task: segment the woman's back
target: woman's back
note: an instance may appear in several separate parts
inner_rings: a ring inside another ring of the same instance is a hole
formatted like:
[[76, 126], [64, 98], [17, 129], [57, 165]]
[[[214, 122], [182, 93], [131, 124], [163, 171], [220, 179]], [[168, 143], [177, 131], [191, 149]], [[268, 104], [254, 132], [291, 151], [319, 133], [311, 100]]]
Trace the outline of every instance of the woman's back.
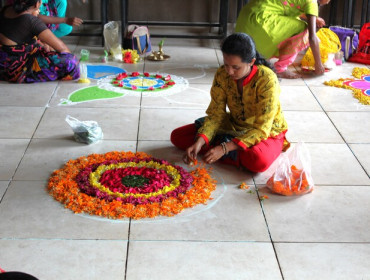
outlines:
[[17, 15], [11, 6], [7, 6], [3, 8], [0, 14], [0, 34], [3, 34], [0, 37], [0, 43], [4, 45], [20, 44], [29, 43], [35, 35], [37, 36], [48, 27], [38, 18], [30, 14], [25, 14]]

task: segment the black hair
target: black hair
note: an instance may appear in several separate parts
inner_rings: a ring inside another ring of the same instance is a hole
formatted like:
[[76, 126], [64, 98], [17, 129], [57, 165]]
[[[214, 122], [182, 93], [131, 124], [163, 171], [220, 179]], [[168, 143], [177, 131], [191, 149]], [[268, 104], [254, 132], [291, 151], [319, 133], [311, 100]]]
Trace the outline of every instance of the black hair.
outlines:
[[13, 4], [13, 9], [14, 7], [15, 12], [19, 14], [25, 11], [31, 7], [36, 5], [37, 3], [41, 1], [42, 0], [15, 0]]
[[255, 65], [263, 65], [268, 67], [274, 71], [275, 70], [271, 63], [268, 62], [256, 49], [255, 44], [253, 40], [250, 36], [245, 33], [235, 33], [230, 35], [222, 42], [221, 47], [221, 51], [226, 54], [239, 56], [244, 63], [250, 63], [255, 57]]
[[3, 272], [5, 273], [0, 273], [0, 280], [38, 280], [37, 278], [29, 274], [21, 272]]

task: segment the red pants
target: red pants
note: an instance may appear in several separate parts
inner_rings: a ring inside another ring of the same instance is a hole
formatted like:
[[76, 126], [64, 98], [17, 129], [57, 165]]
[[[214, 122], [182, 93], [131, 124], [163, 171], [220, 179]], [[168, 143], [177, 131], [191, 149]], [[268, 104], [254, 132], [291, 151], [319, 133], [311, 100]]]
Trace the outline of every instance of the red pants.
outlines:
[[[245, 150], [237, 149], [237, 157], [236, 161], [229, 158], [222, 159], [221, 162], [238, 166], [242, 166], [253, 172], [262, 172], [266, 170], [282, 152], [286, 131], [273, 138], [271, 137]], [[194, 143], [197, 132], [195, 124], [189, 124], [175, 129], [171, 134], [171, 142], [180, 149], [185, 150]], [[200, 153], [204, 153], [213, 147], [211, 143], [206, 149], [202, 149]]]

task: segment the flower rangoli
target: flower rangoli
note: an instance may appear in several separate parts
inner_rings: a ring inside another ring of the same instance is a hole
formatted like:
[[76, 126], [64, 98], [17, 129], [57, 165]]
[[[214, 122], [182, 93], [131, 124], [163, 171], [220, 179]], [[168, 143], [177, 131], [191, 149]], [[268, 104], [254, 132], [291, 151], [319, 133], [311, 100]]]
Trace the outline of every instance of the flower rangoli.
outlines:
[[172, 165], [164, 160], [156, 159], [145, 153], [119, 152], [111, 152], [104, 154], [94, 154], [69, 161], [60, 169], [53, 172], [48, 183], [48, 191], [54, 198], [76, 213], [86, 213], [115, 219], [126, 218], [151, 218], [157, 216], [172, 216], [180, 213], [183, 209], [191, 207], [201, 203], [206, 204], [212, 192], [215, 188], [215, 182], [205, 168], [197, 167], [189, 172], [180, 166]]
[[324, 82], [325, 85], [348, 89], [351, 89], [354, 97], [358, 99], [361, 104], [370, 105], [370, 69], [364, 68], [355, 67], [352, 72], [352, 76], [357, 79], [349, 79], [341, 78], [341, 79]]

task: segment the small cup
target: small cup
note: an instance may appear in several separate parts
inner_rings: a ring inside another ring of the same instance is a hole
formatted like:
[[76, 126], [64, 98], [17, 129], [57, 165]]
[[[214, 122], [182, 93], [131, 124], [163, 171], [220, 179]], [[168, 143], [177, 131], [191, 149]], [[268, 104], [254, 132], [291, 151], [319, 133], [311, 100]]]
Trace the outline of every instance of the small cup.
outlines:
[[80, 56], [80, 61], [88, 61], [89, 59], [90, 51], [85, 49], [81, 49], [80, 55], [81, 57]]
[[344, 57], [343, 53], [344, 52], [340, 51], [336, 53], [335, 54], [334, 60], [336, 64], [337, 65], [342, 65]]

